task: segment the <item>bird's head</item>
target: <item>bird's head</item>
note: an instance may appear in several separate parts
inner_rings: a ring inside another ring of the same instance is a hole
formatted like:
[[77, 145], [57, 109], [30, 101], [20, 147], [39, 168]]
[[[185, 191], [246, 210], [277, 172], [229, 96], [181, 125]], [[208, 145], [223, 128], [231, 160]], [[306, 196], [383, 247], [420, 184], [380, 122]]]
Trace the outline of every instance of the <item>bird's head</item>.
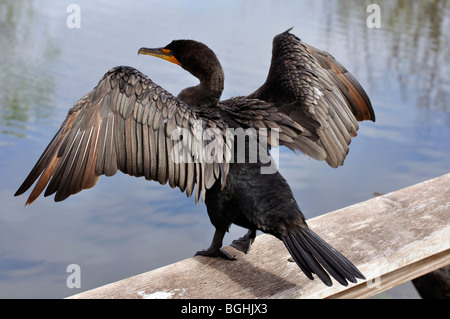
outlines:
[[206, 106], [218, 104], [224, 85], [224, 76], [222, 67], [214, 52], [204, 44], [200, 42], [192, 40], [174, 40], [165, 47], [156, 49], [144, 48], [139, 49], [138, 54], [144, 54], [157, 57], [179, 65], [200, 80], [200, 85], [195, 87], [185, 89], [177, 96], [183, 101], [191, 105], [195, 105]]
[[201, 80], [201, 81], [207, 79], [217, 68], [221, 67], [219, 62], [214, 52], [204, 44], [200, 42], [192, 40], [175, 40], [163, 48], [150, 49], [152, 48], [143, 48], [139, 49], [138, 54], [143, 54], [158, 57], [181, 66], [183, 68]]

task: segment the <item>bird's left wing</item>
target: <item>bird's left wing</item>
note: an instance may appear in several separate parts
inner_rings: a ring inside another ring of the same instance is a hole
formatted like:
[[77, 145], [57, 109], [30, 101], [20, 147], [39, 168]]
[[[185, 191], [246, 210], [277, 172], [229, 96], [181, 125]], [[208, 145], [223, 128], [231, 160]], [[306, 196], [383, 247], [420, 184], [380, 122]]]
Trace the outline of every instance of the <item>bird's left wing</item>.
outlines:
[[[162, 184], [169, 182], [170, 187], [178, 187], [190, 197], [196, 185], [196, 202], [219, 178], [224, 186], [229, 164], [224, 158], [228, 146], [221, 138], [226, 127], [220, 120], [204, 117], [176, 98], [134, 68], [121, 66], [111, 69], [100, 81], [96, 87], [82, 98], [70, 109], [66, 118], [32, 170], [15, 195], [22, 194], [37, 182], [26, 204], [33, 202], [46, 187], [45, 196], [55, 194], [55, 201], [60, 201], [80, 191], [95, 186], [100, 175], [113, 176], [118, 170], [133, 176], [143, 176], [147, 179], [157, 181]], [[216, 158], [211, 159], [205, 158], [205, 145], [215, 138], [217, 144], [214, 150]], [[207, 131], [209, 140], [204, 138]]]

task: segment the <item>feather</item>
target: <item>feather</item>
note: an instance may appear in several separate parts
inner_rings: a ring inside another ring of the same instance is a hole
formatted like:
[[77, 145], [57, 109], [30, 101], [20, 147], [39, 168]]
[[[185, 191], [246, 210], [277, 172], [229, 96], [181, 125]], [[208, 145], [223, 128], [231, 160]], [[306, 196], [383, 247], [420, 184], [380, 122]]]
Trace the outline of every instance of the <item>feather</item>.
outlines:
[[158, 180], [160, 184], [165, 185], [167, 181], [168, 178], [167, 173], [167, 164], [168, 166], [167, 158], [165, 138], [165, 133], [164, 135], [165, 130], [164, 123], [162, 122], [159, 128], [158, 135], [158, 142], [157, 140], [158, 146]]
[[116, 173], [118, 169], [117, 164], [117, 159], [115, 137], [114, 133], [116, 129], [115, 120], [114, 114], [109, 113], [106, 120], [108, 122], [105, 143], [105, 152], [106, 156], [105, 157], [104, 174], [107, 176], [112, 176]]
[[136, 176], [145, 176], [144, 173], [143, 154], [144, 150], [143, 141], [143, 132], [142, 125], [138, 122], [136, 122], [136, 172]]
[[115, 123], [116, 121], [115, 130], [115, 138], [117, 154], [118, 168], [123, 172], [127, 172], [126, 168], [127, 166], [127, 155], [125, 143], [126, 134], [125, 131], [125, 120], [124, 122], [120, 115], [115, 114]]
[[143, 166], [143, 173], [146, 179], [149, 180], [151, 179], [150, 168], [150, 152], [152, 152], [152, 149], [150, 148], [149, 135], [149, 127], [143, 123], [142, 128], [142, 138]]
[[156, 180], [157, 180], [158, 172], [158, 160], [157, 151], [155, 151], [159, 148], [157, 146], [158, 136], [158, 132], [157, 130], [149, 129], [148, 132], [149, 139], [150, 165], [150, 175], [151, 179]]

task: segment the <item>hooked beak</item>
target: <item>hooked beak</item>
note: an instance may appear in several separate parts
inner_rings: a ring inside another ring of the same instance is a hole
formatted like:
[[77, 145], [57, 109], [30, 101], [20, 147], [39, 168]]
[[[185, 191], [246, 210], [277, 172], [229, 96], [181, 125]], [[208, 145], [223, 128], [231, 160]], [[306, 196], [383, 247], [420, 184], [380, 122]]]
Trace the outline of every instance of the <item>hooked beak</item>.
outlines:
[[140, 48], [137, 55], [142, 54], [149, 55], [157, 57], [168, 61], [181, 66], [180, 62], [174, 57], [173, 52], [172, 50], [163, 48], [152, 49], [146, 48]]

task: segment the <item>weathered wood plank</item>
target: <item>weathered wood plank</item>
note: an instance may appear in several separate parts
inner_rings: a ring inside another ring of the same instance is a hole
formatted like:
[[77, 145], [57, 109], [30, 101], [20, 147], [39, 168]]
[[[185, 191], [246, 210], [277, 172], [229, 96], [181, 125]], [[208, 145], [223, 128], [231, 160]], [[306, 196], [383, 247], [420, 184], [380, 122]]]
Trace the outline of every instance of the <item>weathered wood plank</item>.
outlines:
[[431, 256], [390, 272], [372, 280], [354, 286], [337, 294], [326, 297], [330, 299], [342, 299], [367, 298], [392, 288], [412, 279], [419, 277], [449, 264], [450, 260], [450, 250], [447, 250], [436, 255]]
[[257, 298], [345, 298], [368, 297], [429, 272], [450, 263], [450, 173], [441, 177], [422, 183], [314, 218], [308, 221], [310, 227], [323, 238], [350, 259], [368, 278], [369, 285], [362, 281], [349, 287], [343, 287], [336, 283], [331, 287], [327, 287], [318, 280], [311, 281], [304, 276], [295, 263], [289, 261], [289, 254], [282, 243], [272, 236], [262, 235], [257, 237], [249, 254], [245, 255], [228, 246], [224, 249], [237, 257], [234, 262], [203, 257], [195, 257], [72, 296], [71, 298]]

